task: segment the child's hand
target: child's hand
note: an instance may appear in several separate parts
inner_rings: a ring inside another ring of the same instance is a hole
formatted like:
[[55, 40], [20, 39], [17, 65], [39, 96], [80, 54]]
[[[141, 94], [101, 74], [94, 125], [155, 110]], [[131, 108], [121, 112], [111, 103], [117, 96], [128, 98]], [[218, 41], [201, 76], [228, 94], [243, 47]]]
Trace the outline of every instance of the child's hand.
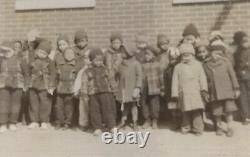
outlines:
[[139, 88], [135, 88], [132, 95], [134, 99], [135, 98], [140, 98], [140, 89]]
[[205, 103], [208, 103], [210, 98], [208, 92], [206, 91], [201, 91], [201, 95]]
[[239, 98], [240, 94], [240, 90], [235, 90], [235, 97], [238, 98]]
[[26, 92], [27, 91], [27, 87], [23, 87], [23, 91]]
[[54, 89], [52, 88], [50, 89], [48, 89], [48, 93], [51, 95], [53, 95], [54, 91]]

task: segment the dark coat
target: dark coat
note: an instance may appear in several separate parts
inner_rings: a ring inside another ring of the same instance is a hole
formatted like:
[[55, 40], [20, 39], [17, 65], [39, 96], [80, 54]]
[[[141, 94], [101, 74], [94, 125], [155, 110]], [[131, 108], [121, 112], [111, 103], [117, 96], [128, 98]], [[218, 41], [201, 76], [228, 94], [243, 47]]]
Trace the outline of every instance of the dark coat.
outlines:
[[89, 47], [86, 47], [83, 49], [82, 50], [75, 46], [74, 49], [73, 47], [75, 53], [76, 59], [76, 71], [79, 72], [85, 65], [89, 65], [90, 64], [89, 57], [90, 50]]
[[211, 103], [213, 101], [231, 99], [235, 99], [235, 90], [239, 89], [239, 85], [233, 68], [231, 62], [224, 58], [222, 58], [215, 62], [211, 59], [204, 63], [204, 69], [206, 73], [208, 81], [208, 85], [210, 98]]
[[236, 73], [238, 77], [239, 80], [245, 80], [249, 81], [250, 79], [250, 48], [248, 49], [241, 49], [239, 48], [234, 55], [235, 61], [235, 67]]

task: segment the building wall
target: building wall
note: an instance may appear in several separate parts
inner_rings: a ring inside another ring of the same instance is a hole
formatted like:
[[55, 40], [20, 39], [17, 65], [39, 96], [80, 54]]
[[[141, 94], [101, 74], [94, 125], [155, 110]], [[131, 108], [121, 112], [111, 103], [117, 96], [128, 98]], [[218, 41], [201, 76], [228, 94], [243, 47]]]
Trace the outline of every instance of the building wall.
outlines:
[[19, 39], [24, 39], [28, 31], [33, 28], [39, 29], [44, 37], [48, 38], [54, 42], [58, 33], [66, 33], [72, 38], [74, 34], [74, 31], [80, 28], [85, 28], [89, 35], [90, 44], [93, 45], [107, 46], [109, 43], [109, 36], [111, 31], [121, 31], [124, 35], [126, 44], [132, 45], [134, 40], [135, 33], [139, 31], [146, 31], [150, 36], [151, 42], [155, 42], [157, 33], [166, 33], [170, 38], [173, 44], [175, 44], [180, 40], [183, 29], [190, 22], [196, 24], [202, 36], [206, 36], [213, 27], [216, 22], [218, 27], [220, 27], [228, 42], [230, 42], [234, 32], [238, 30], [244, 30], [250, 32], [250, 2], [244, 1], [234, 2], [231, 7], [226, 3], [184, 4], [186, 5], [172, 5], [172, 0], [96, 0], [96, 7], [91, 9], [70, 9], [48, 10], [26, 11], [15, 11], [14, 6], [15, 0], [0, 0], [0, 40]]

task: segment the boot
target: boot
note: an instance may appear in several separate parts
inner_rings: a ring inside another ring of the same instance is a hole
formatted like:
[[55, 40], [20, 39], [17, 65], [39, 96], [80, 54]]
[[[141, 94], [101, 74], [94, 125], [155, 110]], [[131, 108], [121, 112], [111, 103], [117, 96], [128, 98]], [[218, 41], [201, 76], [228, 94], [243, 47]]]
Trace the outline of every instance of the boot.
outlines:
[[151, 123], [150, 119], [147, 119], [144, 123], [142, 127], [143, 129], [147, 129], [150, 128], [151, 124]]
[[133, 130], [136, 131], [138, 130], [138, 126], [137, 122], [133, 122], [132, 127]]
[[118, 125], [117, 128], [120, 129], [124, 127], [125, 125], [126, 120], [127, 118], [126, 117], [122, 117], [121, 121]]
[[158, 129], [158, 123], [157, 119], [153, 119], [152, 124], [152, 128], [154, 129]]

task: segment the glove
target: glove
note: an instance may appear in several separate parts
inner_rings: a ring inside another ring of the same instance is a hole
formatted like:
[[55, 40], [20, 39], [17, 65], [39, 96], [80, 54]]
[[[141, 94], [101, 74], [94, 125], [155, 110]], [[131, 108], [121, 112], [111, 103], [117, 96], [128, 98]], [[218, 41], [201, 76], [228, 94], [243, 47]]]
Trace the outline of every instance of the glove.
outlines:
[[204, 102], [207, 103], [208, 103], [210, 98], [209, 99], [209, 95], [207, 91], [201, 91], [201, 95]]
[[140, 89], [138, 88], [136, 88], [133, 90], [132, 97], [136, 99], [140, 98]]
[[235, 92], [235, 97], [236, 99], [239, 98], [240, 94], [241, 94], [240, 91], [241, 90], [236, 89], [238, 90], [233, 91]]

